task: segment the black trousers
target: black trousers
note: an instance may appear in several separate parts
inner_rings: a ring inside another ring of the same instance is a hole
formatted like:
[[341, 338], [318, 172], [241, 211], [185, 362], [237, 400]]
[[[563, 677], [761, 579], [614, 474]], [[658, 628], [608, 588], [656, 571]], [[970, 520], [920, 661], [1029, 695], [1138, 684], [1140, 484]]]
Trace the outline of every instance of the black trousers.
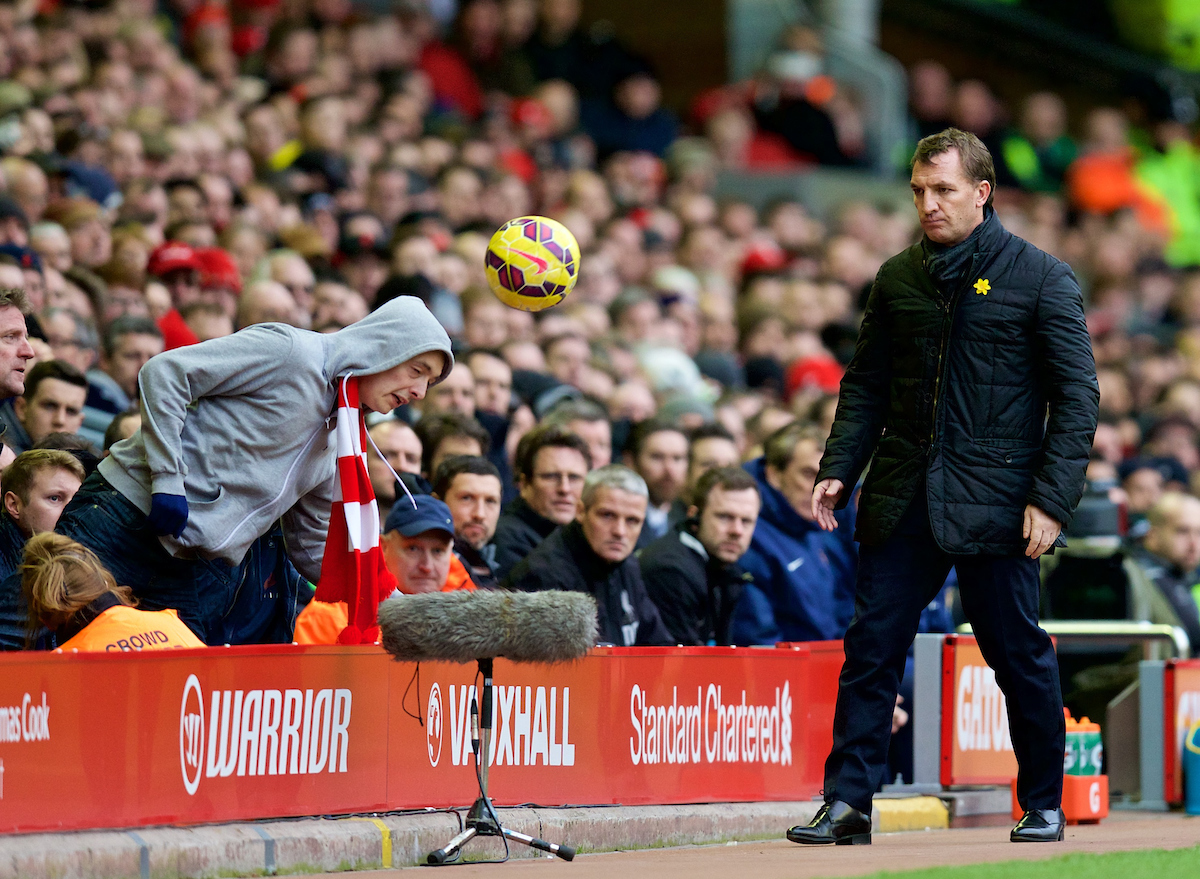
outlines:
[[1039, 563], [1024, 556], [950, 556], [939, 548], [927, 526], [903, 529], [880, 546], [861, 548], [857, 578], [855, 615], [844, 639], [845, 655], [834, 718], [833, 747], [825, 766], [825, 801], [841, 800], [868, 814], [886, 768], [893, 710], [907, 650], [916, 636], [920, 612], [937, 594], [953, 565], [957, 570], [962, 605], [981, 650], [1007, 700], [1011, 736], [1018, 765], [1018, 800], [1024, 809], [1054, 809], [1061, 803], [1065, 728], [1057, 661], [1050, 637], [1038, 626]]

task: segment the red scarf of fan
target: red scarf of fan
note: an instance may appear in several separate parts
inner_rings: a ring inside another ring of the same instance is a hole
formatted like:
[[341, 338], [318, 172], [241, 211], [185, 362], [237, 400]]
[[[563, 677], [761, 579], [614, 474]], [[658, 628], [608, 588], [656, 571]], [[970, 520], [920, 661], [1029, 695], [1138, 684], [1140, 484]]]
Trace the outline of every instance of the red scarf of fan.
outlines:
[[336, 426], [337, 477], [320, 580], [315, 596], [316, 600], [333, 603], [345, 601], [347, 605], [348, 624], [337, 640], [344, 644], [374, 643], [379, 640], [377, 606], [398, 586], [395, 578], [386, 568], [380, 544], [380, 515], [367, 470], [365, 450], [366, 430], [360, 407], [357, 377], [347, 376], [342, 383]]

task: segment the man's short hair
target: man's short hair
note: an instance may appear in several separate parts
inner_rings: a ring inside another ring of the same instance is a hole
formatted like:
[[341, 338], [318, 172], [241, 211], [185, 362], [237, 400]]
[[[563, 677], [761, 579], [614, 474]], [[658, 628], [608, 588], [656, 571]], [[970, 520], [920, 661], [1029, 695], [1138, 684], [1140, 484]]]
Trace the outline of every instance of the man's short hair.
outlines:
[[712, 438], [722, 439], [736, 444], [736, 440], [731, 432], [720, 422], [712, 421], [696, 426], [688, 435], [689, 442], [688, 459], [688, 466], [692, 466], [695, 446], [699, 441]]
[[114, 416], [106, 430], [103, 439], [103, 450], [107, 451], [114, 445], [122, 439], [123, 425], [126, 420], [133, 417], [140, 417], [140, 410], [135, 407]]
[[781, 471], [787, 468], [791, 462], [797, 446], [803, 441], [813, 442], [819, 451], [825, 451], [826, 439], [824, 432], [820, 426], [813, 424], [796, 421], [779, 428], [764, 441], [764, 455], [767, 466]]
[[311, 112], [326, 100], [333, 99], [341, 100], [341, 96], [335, 93], [318, 93], [316, 95], [304, 98], [299, 108], [299, 115], [305, 115]]
[[638, 287], [626, 287], [613, 301], [608, 308], [608, 312], [611, 323], [615, 326], [627, 311], [636, 306], [645, 302], [653, 302], [657, 301], [646, 291]]
[[[225, 317], [228, 313], [219, 305], [211, 301], [196, 300], [178, 309], [180, 317], [186, 322], [198, 316], [213, 317]], [[318, 327], [312, 329], [320, 331]]]
[[367, 418], [367, 432], [373, 435], [377, 429], [386, 428], [401, 428], [416, 432], [410, 423], [390, 413], [389, 414], [377, 415], [372, 414], [371, 418]]
[[996, 177], [993, 158], [988, 149], [976, 135], [951, 127], [921, 139], [918, 143], [912, 159], [911, 165], [928, 164], [934, 157], [957, 149], [964, 173], [975, 183], [987, 180], [991, 187], [986, 204], [991, 206], [996, 186]]
[[90, 321], [83, 318], [74, 311], [69, 309], [57, 307], [52, 307], [45, 310], [42, 316], [44, 322], [61, 314], [68, 316], [73, 323], [74, 329], [72, 336], [72, 340], [77, 346], [94, 351], [98, 349], [100, 343], [98, 333], [94, 326]]
[[438, 467], [432, 482], [432, 491], [438, 498], [444, 498], [457, 476], [465, 473], [468, 474], [494, 477], [503, 484], [498, 468], [484, 457], [465, 455], [455, 455], [444, 459]]
[[1147, 520], [1151, 529], [1156, 531], [1172, 524], [1182, 511], [1184, 507], [1198, 501], [1194, 496], [1179, 491], [1168, 491], [1153, 505], [1147, 513]]
[[588, 345], [590, 353], [590, 346], [585, 335], [578, 331], [568, 331], [556, 334], [543, 341], [541, 345], [544, 355], [548, 357], [552, 349], [563, 341], [574, 340], [578, 340], [583, 342]]
[[98, 451], [90, 440], [78, 434], [65, 431], [56, 431], [48, 434], [32, 446], [33, 449], [53, 449], [71, 452], [87, 452], [98, 458]]
[[1143, 445], [1151, 444], [1157, 441], [1170, 432], [1178, 428], [1182, 428], [1194, 437], [1197, 433], [1197, 428], [1187, 417], [1181, 414], [1168, 414], [1154, 421], [1152, 425], [1148, 427], [1143, 437]]
[[9, 307], [15, 307], [24, 315], [29, 315], [32, 311], [32, 307], [23, 287], [10, 287], [0, 286], [0, 308]]
[[[203, 188], [196, 178], [186, 177], [172, 177], [162, 183], [164, 191], [169, 195], [180, 189], [188, 189], [197, 193], [200, 197], [203, 204], [207, 205], [207, 198]], [[169, 236], [167, 240], [171, 240]]]
[[681, 434], [686, 440], [689, 434], [678, 423], [671, 419], [656, 416], [644, 420], [635, 425], [630, 433], [625, 449], [636, 459], [640, 454], [645, 444], [652, 435], [661, 432], [673, 432]]
[[[465, 289], [460, 296], [460, 304], [464, 317], [470, 314], [475, 308], [501, 302], [498, 298], [486, 288], [475, 286], [470, 286]], [[404, 173], [403, 169], [394, 169]]]
[[458, 359], [468, 363], [471, 358], [477, 355], [486, 356], [498, 360], [506, 362], [502, 353], [499, 349], [486, 347], [476, 347], [469, 350]]
[[515, 459], [517, 472], [523, 481], [528, 482], [533, 479], [533, 468], [538, 452], [547, 447], [559, 447], [573, 449], [579, 452], [583, 457], [588, 470], [592, 469], [592, 461], [589, 449], [585, 441], [562, 426], [552, 424], [539, 426], [527, 432], [518, 443]]
[[624, 491], [648, 499], [648, 488], [643, 478], [630, 468], [620, 464], [609, 464], [589, 472], [585, 480], [581, 498], [584, 508], [590, 508], [598, 491], [603, 488], [610, 488]]
[[54, 379], [87, 389], [88, 383], [83, 373], [70, 364], [59, 360], [51, 360], [38, 362], [29, 372], [26, 378], [23, 396], [27, 401], [31, 400], [35, 397], [37, 389], [41, 382], [48, 379]]
[[95, 471], [101, 459], [101, 454], [89, 440], [77, 434], [63, 431], [57, 431], [48, 434], [30, 448], [37, 450], [59, 450], [64, 451], [71, 455], [79, 462], [83, 469], [85, 478]]
[[452, 437], [467, 437], [478, 441], [483, 455], [489, 453], [491, 440], [489, 433], [473, 418], [457, 412], [446, 412], [424, 415], [413, 429], [422, 443], [422, 472], [431, 478], [430, 469], [438, 447], [446, 439]]
[[155, 337], [161, 340], [163, 336], [162, 332], [154, 321], [146, 317], [130, 315], [122, 315], [113, 320], [105, 333], [103, 342], [105, 354], [111, 356], [116, 350], [122, 338], [127, 335], [147, 335]]
[[4, 471], [0, 484], [4, 492], [13, 492], [25, 505], [30, 502], [33, 483], [38, 473], [50, 469], [61, 469], [69, 471], [82, 482], [85, 477], [84, 466], [69, 452], [58, 449], [33, 449], [20, 453]]
[[[96, 313], [102, 313], [107, 294], [108, 286], [95, 272], [77, 263], [63, 272], [63, 276], [82, 289]], [[77, 320], [76, 338], [80, 345], [93, 349], [99, 349], [99, 336], [92, 321], [69, 309], [62, 309], [73, 315]], [[57, 309], [47, 309], [47, 314]], [[90, 340], [85, 343], [85, 338]]]
[[594, 422], [609, 421], [609, 416], [601, 404], [589, 398], [569, 397], [556, 402], [543, 416], [541, 424], [553, 424], [565, 426], [574, 421]]
[[434, 181], [435, 186], [440, 188], [447, 180], [452, 175], [461, 172], [466, 172], [478, 179], [481, 184], [486, 184], [487, 180], [485, 174], [477, 168], [467, 164], [459, 163], [452, 163], [442, 168], [435, 176]]
[[711, 469], [705, 472], [698, 481], [692, 493], [692, 502], [697, 508], [697, 516], [703, 515], [711, 490], [718, 487], [727, 492], [753, 489], [760, 496], [757, 480], [741, 467], [728, 466]]

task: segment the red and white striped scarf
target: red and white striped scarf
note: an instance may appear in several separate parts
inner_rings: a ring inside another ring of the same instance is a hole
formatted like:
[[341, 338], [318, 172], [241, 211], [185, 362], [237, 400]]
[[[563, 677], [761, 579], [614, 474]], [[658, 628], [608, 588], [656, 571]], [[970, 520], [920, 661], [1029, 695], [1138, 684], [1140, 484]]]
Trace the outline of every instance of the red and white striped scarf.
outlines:
[[367, 469], [365, 450], [367, 432], [360, 408], [358, 377], [346, 376], [342, 382], [336, 429], [337, 479], [320, 579], [315, 596], [316, 600], [333, 603], [344, 601], [347, 605], [348, 625], [339, 635], [338, 642], [345, 644], [370, 644], [379, 640], [377, 606], [397, 588], [397, 580], [386, 567], [380, 545], [380, 514]]

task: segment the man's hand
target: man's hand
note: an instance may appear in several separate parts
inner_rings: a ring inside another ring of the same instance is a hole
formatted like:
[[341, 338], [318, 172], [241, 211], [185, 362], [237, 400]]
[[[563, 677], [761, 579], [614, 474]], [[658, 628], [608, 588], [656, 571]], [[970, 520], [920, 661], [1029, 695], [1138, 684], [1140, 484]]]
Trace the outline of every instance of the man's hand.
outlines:
[[1053, 545], [1061, 531], [1062, 525], [1038, 507], [1031, 504], [1026, 506], [1024, 513], [1023, 537], [1029, 541], [1025, 554], [1032, 559], [1036, 559]]
[[894, 735], [909, 722], [909, 713], [899, 705], [904, 701], [903, 696], [897, 695], [896, 702], [893, 713], [892, 724], [892, 734]]
[[185, 529], [189, 514], [188, 502], [185, 496], [163, 493], [154, 493], [152, 497], [152, 503], [151, 510], [147, 518], [153, 532], [158, 536], [164, 536], [168, 535], [178, 539]]
[[815, 485], [813, 494], [812, 503], [812, 513], [815, 520], [823, 530], [830, 531], [837, 529], [838, 525], [833, 512], [844, 488], [843, 482], [836, 479], [825, 479]]

